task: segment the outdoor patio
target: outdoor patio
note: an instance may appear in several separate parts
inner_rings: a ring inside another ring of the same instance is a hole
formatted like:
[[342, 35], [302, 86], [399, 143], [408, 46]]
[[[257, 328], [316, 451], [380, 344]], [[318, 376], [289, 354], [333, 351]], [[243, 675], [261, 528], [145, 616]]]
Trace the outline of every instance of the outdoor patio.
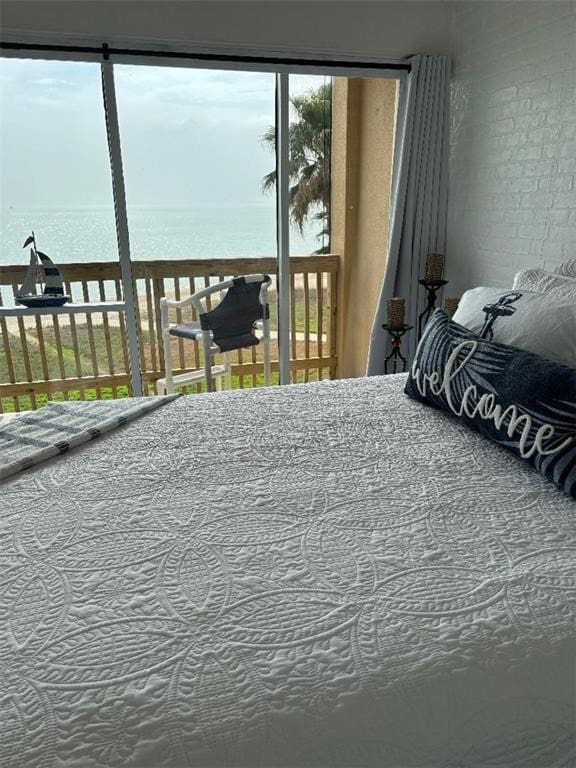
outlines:
[[[122, 398], [131, 394], [130, 372], [125, 317], [119, 310], [95, 314], [47, 314], [24, 317], [0, 317], [0, 331], [3, 350], [0, 359], [0, 413], [37, 409], [50, 400]], [[276, 316], [277, 264], [276, 259], [238, 259], [133, 261], [132, 266], [138, 296], [137, 329], [144, 394], [155, 394], [155, 381], [165, 375], [160, 329], [159, 300], [162, 296], [183, 298], [217, 280], [248, 273], [267, 273], [271, 275], [272, 381], [278, 381], [277, 324]], [[339, 257], [332, 254], [290, 258], [290, 295], [291, 311], [290, 350], [292, 381], [296, 383], [336, 377], [338, 269]], [[117, 261], [61, 264], [66, 292], [77, 302], [118, 301], [122, 299], [120, 266]], [[232, 353], [233, 388], [257, 387], [263, 384], [263, 367], [259, 348], [253, 348]], [[174, 359], [178, 361], [176, 375], [203, 367], [201, 351], [197, 343], [174, 339]], [[0, 306], [12, 305], [15, 289], [24, 279], [26, 266], [0, 266]], [[199, 384], [184, 390], [191, 394], [202, 391], [203, 385]], [[187, 316], [175, 317], [180, 322], [195, 319], [191, 311]]]

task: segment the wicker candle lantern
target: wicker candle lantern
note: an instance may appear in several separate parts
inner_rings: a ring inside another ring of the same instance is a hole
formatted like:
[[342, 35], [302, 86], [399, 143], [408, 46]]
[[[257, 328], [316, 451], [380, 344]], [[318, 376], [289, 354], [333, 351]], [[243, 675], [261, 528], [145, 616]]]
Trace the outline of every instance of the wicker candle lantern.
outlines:
[[425, 281], [431, 283], [441, 282], [444, 268], [444, 255], [440, 253], [431, 253], [427, 255], [425, 271]]
[[451, 297], [446, 297], [444, 307], [445, 312], [449, 318], [452, 318], [458, 308], [459, 302], [459, 298]]
[[387, 307], [387, 324], [390, 329], [403, 329], [405, 322], [405, 299], [403, 298], [394, 297], [388, 300]]

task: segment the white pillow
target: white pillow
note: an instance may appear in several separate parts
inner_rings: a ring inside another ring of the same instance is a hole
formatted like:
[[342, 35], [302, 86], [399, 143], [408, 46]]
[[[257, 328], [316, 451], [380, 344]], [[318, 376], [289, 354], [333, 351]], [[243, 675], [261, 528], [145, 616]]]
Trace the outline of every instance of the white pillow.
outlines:
[[517, 347], [572, 367], [576, 367], [576, 303], [568, 299], [548, 294], [487, 287], [478, 287], [468, 291], [462, 296], [457, 310], [452, 319], [457, 323], [471, 330], [486, 339]]
[[576, 259], [572, 259], [565, 262], [561, 264], [554, 270], [557, 275], [568, 277], [576, 278]]
[[553, 294], [570, 300], [576, 302], [576, 277], [566, 277], [539, 269], [524, 269], [516, 273], [513, 284], [513, 290], [522, 290], [541, 293]]

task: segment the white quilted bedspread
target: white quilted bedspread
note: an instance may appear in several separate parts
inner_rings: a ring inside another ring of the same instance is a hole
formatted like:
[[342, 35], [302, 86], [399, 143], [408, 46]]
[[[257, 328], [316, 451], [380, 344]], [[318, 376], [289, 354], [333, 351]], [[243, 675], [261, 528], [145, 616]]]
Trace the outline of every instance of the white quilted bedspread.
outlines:
[[179, 768], [186, 766], [389, 768], [393, 766], [527, 768], [574, 765], [576, 542], [576, 505], [514, 457], [444, 415], [401, 395], [402, 376], [182, 398], [110, 435], [0, 485], [1, 636], [0, 641], [0, 764], [5, 768]]

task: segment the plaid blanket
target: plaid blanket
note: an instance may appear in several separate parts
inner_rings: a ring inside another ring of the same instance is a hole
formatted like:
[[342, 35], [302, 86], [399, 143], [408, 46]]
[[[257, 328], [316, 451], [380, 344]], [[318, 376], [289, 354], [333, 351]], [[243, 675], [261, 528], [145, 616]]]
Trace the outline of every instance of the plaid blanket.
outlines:
[[129, 398], [120, 400], [49, 403], [41, 409], [8, 421], [4, 425], [0, 424], [0, 480], [8, 477], [91, 440], [173, 400], [177, 395], [143, 398]]

